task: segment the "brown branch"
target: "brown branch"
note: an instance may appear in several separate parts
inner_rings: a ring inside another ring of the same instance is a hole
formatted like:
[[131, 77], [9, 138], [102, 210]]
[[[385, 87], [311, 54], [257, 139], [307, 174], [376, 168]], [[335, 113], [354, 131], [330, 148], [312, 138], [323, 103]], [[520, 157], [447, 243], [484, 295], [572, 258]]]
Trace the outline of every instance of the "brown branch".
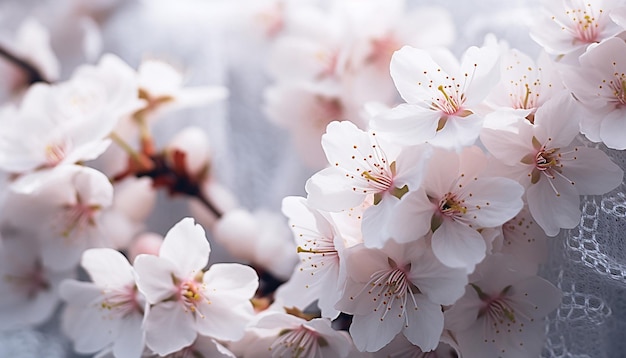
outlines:
[[0, 56], [14, 65], [23, 71], [26, 75], [28, 80], [28, 84], [31, 85], [38, 82], [50, 83], [36, 67], [27, 61], [18, 57], [14, 54], [9, 51], [4, 47], [0, 46]]

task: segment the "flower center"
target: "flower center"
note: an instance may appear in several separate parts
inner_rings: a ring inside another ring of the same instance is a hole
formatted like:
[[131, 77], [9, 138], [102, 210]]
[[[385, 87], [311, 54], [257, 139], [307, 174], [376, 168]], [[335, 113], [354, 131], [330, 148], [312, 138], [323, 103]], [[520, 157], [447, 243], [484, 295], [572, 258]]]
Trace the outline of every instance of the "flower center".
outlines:
[[541, 179], [542, 173], [548, 180], [548, 182], [557, 196], [560, 196], [560, 194], [552, 182], [558, 177], [560, 177], [568, 182], [572, 185], [576, 183], [567, 178], [563, 173], [564, 164], [562, 162], [567, 161], [578, 160], [576, 155], [578, 148], [574, 147], [572, 151], [561, 152], [559, 148], [548, 148], [548, 144], [552, 141], [552, 138], [548, 138], [545, 144], [541, 144], [536, 137], [533, 136], [532, 141], [533, 146], [537, 152], [533, 154], [528, 154], [520, 161], [525, 164], [533, 165], [534, 167], [529, 175], [531, 179], [531, 184], [535, 184]]
[[615, 100], [621, 106], [626, 105], [626, 74], [623, 73], [619, 74], [616, 71], [614, 80], [610, 80], [608, 84], [611, 89], [612, 89]]
[[285, 330], [279, 333], [279, 337], [273, 342], [269, 349], [272, 353], [272, 357], [312, 358], [320, 356], [320, 347], [328, 346], [328, 342], [316, 332], [308, 329], [301, 325], [300, 327], [292, 330]]
[[44, 150], [45, 162], [44, 167], [54, 167], [64, 160], [71, 149], [71, 143], [68, 141], [58, 141], [47, 145]]
[[204, 284], [200, 282], [192, 280], [187, 280], [182, 282], [179, 286], [179, 293], [178, 298], [183, 304], [185, 311], [188, 312], [197, 313], [202, 319], [204, 316], [198, 309], [199, 305], [204, 301], [210, 303], [210, 301], [204, 296], [203, 292], [205, 288]]
[[443, 97], [440, 96], [434, 99], [432, 106], [436, 109], [442, 112], [447, 115], [454, 115], [460, 112], [462, 106], [465, 101], [465, 95], [455, 88], [453, 84], [443, 86], [445, 85], [440, 85], [436, 88], [442, 95]]
[[60, 235], [67, 238], [74, 232], [82, 232], [90, 226], [95, 226], [95, 214], [102, 208], [98, 205], [90, 205], [83, 203], [79, 195], [76, 194], [76, 204], [68, 204], [63, 207], [62, 216], [62, 221], [64, 225]]
[[100, 305], [101, 309], [109, 311], [113, 315], [120, 318], [125, 317], [135, 312], [142, 314], [143, 310], [137, 296], [138, 294], [137, 288], [134, 284], [130, 284], [121, 289], [107, 290], [104, 291], [104, 298]]
[[457, 199], [456, 195], [452, 193], [446, 193], [439, 203], [439, 212], [446, 217], [450, 217], [457, 216], [460, 214], [467, 214], [467, 208], [464, 204], [464, 200]]
[[[579, 6], [574, 8], [570, 8], [565, 11], [565, 14], [567, 18], [564, 23], [555, 16], [551, 19], [561, 26], [562, 30], [569, 33], [578, 41], [586, 44], [593, 43], [598, 41], [598, 36], [603, 29], [606, 22], [604, 19], [605, 13], [603, 9], [593, 9], [592, 4], [581, 1], [578, 1]], [[566, 23], [568, 19], [570, 23]]]

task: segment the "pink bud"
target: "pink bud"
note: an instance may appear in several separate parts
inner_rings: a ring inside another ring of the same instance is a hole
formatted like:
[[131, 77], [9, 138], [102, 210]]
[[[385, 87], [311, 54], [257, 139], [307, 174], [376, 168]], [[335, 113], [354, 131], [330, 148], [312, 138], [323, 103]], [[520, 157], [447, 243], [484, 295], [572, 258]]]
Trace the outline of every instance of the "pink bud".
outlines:
[[150, 232], [146, 232], [141, 234], [136, 237], [134, 241], [131, 245], [129, 249], [129, 256], [131, 263], [138, 255], [143, 254], [158, 255], [161, 246], [163, 242], [163, 237], [158, 234]]
[[244, 209], [236, 209], [227, 212], [222, 217], [215, 225], [213, 229], [213, 237], [235, 257], [243, 260], [254, 261], [257, 247], [256, 240], [258, 236], [259, 226], [257, 220], [251, 213]]

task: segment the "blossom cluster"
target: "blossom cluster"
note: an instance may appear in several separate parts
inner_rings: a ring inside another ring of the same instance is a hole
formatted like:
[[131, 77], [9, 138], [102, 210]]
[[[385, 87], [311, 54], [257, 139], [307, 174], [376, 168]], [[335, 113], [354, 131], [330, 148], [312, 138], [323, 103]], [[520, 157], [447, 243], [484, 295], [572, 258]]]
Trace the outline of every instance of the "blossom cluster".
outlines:
[[[450, 16], [441, 8], [408, 8], [403, 1], [343, 1], [323, 7], [316, 2], [268, 1], [264, 9], [255, 8], [271, 42], [268, 71], [273, 82], [265, 91], [264, 111], [274, 123], [288, 129], [301, 160], [316, 171], [304, 185], [306, 196], [287, 196], [282, 202], [282, 215], [268, 210], [251, 211], [238, 205], [237, 196], [217, 181], [207, 134], [199, 127], [185, 127], [160, 149], [152, 133], [156, 120], [181, 108], [206, 106], [229, 96], [222, 86], [185, 87], [183, 74], [174, 66], [161, 60], [146, 60], [135, 69], [114, 54], [105, 54], [94, 64], [82, 64], [63, 80], [47, 30], [31, 18], [23, 23], [11, 44], [0, 43], [0, 73], [7, 79], [0, 90], [0, 169], [3, 173], [0, 203], [0, 332], [47, 323], [61, 304], [61, 328], [76, 352], [104, 357], [427, 357], [539, 357], [544, 346], [546, 317], [561, 304], [561, 291], [539, 275], [541, 265], [549, 260], [548, 241], [581, 221], [580, 196], [607, 194], [623, 182], [624, 172], [605, 152], [626, 149], [626, 63], [626, 5], [621, 1], [547, 1], [530, 36], [544, 49], [536, 60], [490, 35], [480, 47], [470, 46], [459, 59], [448, 48], [455, 33]], [[187, 198], [194, 217], [175, 222], [164, 237], [147, 231], [146, 222], [156, 205], [158, 189]], [[86, 27], [82, 51], [86, 59], [99, 57], [98, 17], [82, 7], [76, 10]], [[213, 244], [219, 244], [242, 263], [208, 263]]]

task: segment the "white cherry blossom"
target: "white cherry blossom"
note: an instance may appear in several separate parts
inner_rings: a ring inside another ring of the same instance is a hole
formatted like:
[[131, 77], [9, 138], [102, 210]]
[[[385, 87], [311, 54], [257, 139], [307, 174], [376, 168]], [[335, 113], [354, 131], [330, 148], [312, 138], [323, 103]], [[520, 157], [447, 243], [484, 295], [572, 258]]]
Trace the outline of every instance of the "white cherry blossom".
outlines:
[[460, 64], [451, 52], [445, 50], [429, 51], [405, 46], [394, 54], [391, 61], [391, 75], [398, 91], [406, 103], [396, 107], [375, 117], [370, 124], [372, 128], [400, 143], [409, 144], [419, 144], [426, 141], [434, 145], [446, 148], [458, 148], [473, 144], [478, 136], [483, 120], [476, 112], [476, 108], [485, 98], [498, 79], [499, 73], [494, 70], [498, 66], [499, 55], [496, 49], [489, 47], [471, 47], [465, 53]]
[[190, 218], [184, 218], [166, 234], [158, 256], [142, 254], [135, 259], [134, 266], [137, 273], [137, 285], [150, 305], [144, 324], [147, 347], [160, 355], [170, 354], [191, 345], [199, 334], [220, 340], [237, 340], [243, 336], [245, 327], [252, 316], [252, 306], [250, 300], [258, 286], [258, 278], [255, 272], [249, 267], [238, 264], [213, 264], [206, 273], [202, 271], [208, 262], [210, 248], [203, 229]]
[[626, 140], [623, 135], [626, 128], [626, 63], [624, 59], [626, 55], [626, 45], [622, 39], [612, 38], [594, 46], [590, 46], [587, 52], [580, 57], [580, 67], [567, 68], [564, 72], [564, 80], [567, 87], [582, 104], [588, 109], [589, 113], [581, 117], [581, 131], [591, 140], [595, 142], [603, 141], [609, 148], [618, 149], [626, 149]]
[[83, 354], [95, 353], [102, 350], [111, 349], [116, 358], [126, 357], [131, 358], [140, 357], [144, 349], [144, 332], [142, 328], [145, 301], [135, 285], [134, 270], [125, 257], [117, 251], [106, 248], [85, 250], [82, 257], [81, 265], [88, 273], [93, 282], [81, 282], [73, 280], [65, 280], [60, 287], [60, 295], [67, 304], [63, 314], [63, 327], [65, 332], [72, 340], [76, 351]]
[[406, 244], [398, 244], [393, 241], [388, 241], [383, 250], [371, 249], [358, 245], [346, 250], [346, 266], [348, 278], [344, 295], [336, 306], [340, 310], [354, 315], [350, 329], [350, 333], [357, 348], [361, 351], [377, 351], [389, 343], [400, 331], [413, 343], [426, 352], [437, 348], [443, 328], [443, 315], [440, 306], [452, 304], [461, 296], [467, 277], [465, 270], [450, 268], [440, 264], [423, 241]]
[[0, 168], [13, 173], [25, 174], [13, 185], [14, 189], [24, 192], [33, 192], [54, 167], [95, 159], [104, 152], [111, 142], [107, 138], [121, 117], [133, 111], [140, 102], [136, 99], [137, 87], [134, 71], [114, 55], [106, 55], [97, 66], [83, 66], [78, 68], [70, 80], [57, 85], [37, 84], [30, 87], [18, 109], [2, 113], [1, 123], [6, 130], [0, 136]]
[[477, 229], [498, 227], [516, 215], [522, 207], [523, 187], [511, 179], [500, 177], [488, 177], [481, 173], [487, 162], [486, 157], [478, 147], [468, 147], [460, 154], [440, 149], [435, 152], [432, 158], [421, 188], [415, 191], [411, 191], [402, 198], [391, 216], [392, 237], [401, 242], [406, 242], [417, 239], [432, 230], [432, 246], [435, 256], [444, 264], [451, 267], [462, 267], [471, 272], [476, 264], [483, 260], [486, 254], [486, 241]]
[[538, 357], [543, 346], [545, 325], [543, 321], [547, 315], [561, 303], [561, 292], [546, 280], [534, 275], [534, 270], [510, 257], [498, 254], [490, 257], [478, 267], [463, 295], [450, 309], [445, 312], [446, 328], [450, 329], [459, 346], [461, 356], [469, 358], [492, 357]]
[[600, 149], [575, 146], [573, 140], [578, 133], [579, 113], [568, 93], [564, 93], [547, 102], [536, 111], [534, 126], [520, 121], [516, 132], [506, 130], [484, 129], [481, 135], [481, 140], [493, 156], [503, 164], [502, 174], [516, 178], [526, 189], [526, 198], [529, 210], [533, 218], [542, 228], [548, 236], [556, 236], [561, 228], [573, 228], [578, 224], [581, 213], [579, 209], [579, 195], [601, 195], [617, 187], [623, 181], [623, 171]]
[[313, 207], [329, 211], [338, 211], [361, 205], [369, 195], [374, 195], [374, 204], [363, 213], [363, 230], [364, 240], [367, 245], [381, 247], [388, 238], [386, 223], [391, 208], [398, 202], [398, 198], [409, 189], [419, 187], [423, 175], [422, 170], [430, 157], [431, 148], [425, 145], [403, 148], [378, 139], [375, 131], [365, 132], [349, 122], [332, 122], [328, 127], [327, 132], [322, 138], [322, 145], [331, 166], [312, 176], [306, 183], [307, 201]]
[[295, 240], [300, 261], [289, 281], [279, 288], [276, 294], [277, 299], [289, 307], [295, 306], [299, 309], [303, 310], [316, 300], [323, 316], [333, 319], [338, 316], [339, 311], [333, 307], [342, 295], [345, 278], [340, 252], [344, 247], [343, 238], [339, 235], [331, 218], [326, 214], [308, 206], [304, 198], [296, 197], [287, 197], [283, 200], [282, 211], [288, 218]]
[[611, 20], [610, 15], [611, 11], [623, 4], [623, 0], [543, 0], [541, 12], [531, 28], [530, 36], [548, 52], [554, 55], [566, 55], [566, 60], [574, 61], [578, 56], [582, 54], [587, 46], [601, 41], [618, 34], [622, 29]]

